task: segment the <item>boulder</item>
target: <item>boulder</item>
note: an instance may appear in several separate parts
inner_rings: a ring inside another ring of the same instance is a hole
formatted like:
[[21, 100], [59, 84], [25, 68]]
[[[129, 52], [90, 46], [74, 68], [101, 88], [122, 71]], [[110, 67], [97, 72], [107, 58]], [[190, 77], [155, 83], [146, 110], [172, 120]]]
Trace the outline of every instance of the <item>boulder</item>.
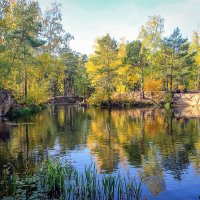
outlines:
[[15, 101], [13, 97], [12, 96], [12, 92], [8, 90], [4, 90], [0, 91], [0, 117], [3, 116], [5, 116], [10, 109], [15, 103]]

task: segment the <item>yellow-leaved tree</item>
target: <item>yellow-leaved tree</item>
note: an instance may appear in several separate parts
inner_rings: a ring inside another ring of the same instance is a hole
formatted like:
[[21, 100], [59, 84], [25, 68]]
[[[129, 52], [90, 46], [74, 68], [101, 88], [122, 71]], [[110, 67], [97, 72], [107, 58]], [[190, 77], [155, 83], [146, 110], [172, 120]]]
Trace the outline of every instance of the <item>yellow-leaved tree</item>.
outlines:
[[117, 76], [115, 77], [116, 85], [116, 92], [119, 93], [129, 92], [130, 88], [133, 87], [134, 84], [138, 82], [140, 78], [139, 71], [139, 70], [126, 61], [127, 57], [127, 44], [125, 43], [125, 39], [121, 39], [121, 41], [119, 45], [118, 55], [118, 59], [117, 66], [118, 66], [117, 71]]
[[159, 102], [161, 101], [163, 96], [162, 93], [162, 89], [163, 85], [162, 80], [158, 79], [154, 79], [150, 77], [152, 76], [150, 76], [146, 78], [144, 84], [144, 91], [148, 92], [152, 92], [151, 93], [152, 100], [154, 100], [154, 102]]
[[152, 91], [157, 92], [162, 90], [162, 80], [157, 79], [159, 80], [157, 80], [150, 77], [147, 77], [144, 84], [144, 90], [147, 91]]
[[118, 50], [116, 41], [108, 34], [102, 37], [101, 37], [96, 40], [95, 49], [95, 53], [89, 56], [89, 59], [87, 65], [87, 71], [89, 75], [90, 81], [91, 79], [91, 84], [94, 89], [94, 91], [92, 95], [89, 99], [89, 103], [94, 104], [99, 104], [105, 102], [109, 104], [111, 103], [111, 96], [115, 88], [115, 79], [117, 67], [118, 54]]

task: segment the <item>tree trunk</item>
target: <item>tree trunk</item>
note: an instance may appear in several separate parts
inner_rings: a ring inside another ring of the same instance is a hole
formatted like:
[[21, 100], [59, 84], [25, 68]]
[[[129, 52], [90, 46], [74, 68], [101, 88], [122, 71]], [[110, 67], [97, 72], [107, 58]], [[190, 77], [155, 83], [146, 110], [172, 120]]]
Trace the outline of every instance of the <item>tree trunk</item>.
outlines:
[[66, 83], [67, 81], [65, 77], [64, 79], [64, 83], [63, 81], [64, 89], [63, 95], [66, 96]]
[[168, 76], [166, 79], [166, 91], [168, 94], [168, 86], [169, 88], [168, 84], [169, 86], [168, 80]]
[[168, 71], [167, 64], [167, 60], [165, 60], [165, 68], [164, 66], [165, 72], [163, 73], [166, 73], [165, 78], [166, 82], [165, 89], [168, 94], [168, 88], [169, 90], [168, 85]]
[[53, 94], [54, 98], [56, 96], [58, 96], [58, 80], [57, 79], [53, 81]]
[[170, 77], [170, 91], [172, 94], [172, 83], [173, 85], [172, 78], [172, 74]]
[[173, 61], [174, 55], [172, 52], [172, 63], [170, 69], [170, 93], [172, 93], [173, 88], [172, 83], [173, 85], [173, 76], [172, 78], [173, 74]]
[[27, 75], [27, 67], [26, 60], [25, 47], [24, 48], [24, 56], [23, 54], [24, 58], [24, 64], [25, 62], [24, 67], [24, 95], [26, 99], [28, 95], [28, 91], [27, 82], [28, 84]]
[[73, 85], [72, 87], [73, 83], [72, 85], [72, 80], [67, 78], [65, 78], [64, 83], [64, 96], [69, 96], [73, 94]]
[[170, 93], [172, 93], [172, 88], [173, 90], [172, 84], [173, 84], [172, 71], [172, 65], [170, 68]]
[[28, 86], [27, 73], [27, 67], [25, 64], [24, 69], [24, 95], [27, 99], [28, 93], [28, 87], [27, 84]]
[[141, 87], [140, 85], [141, 98], [144, 98], [144, 70], [142, 66], [141, 69]]
[[198, 70], [197, 83], [197, 90], [200, 90], [200, 71]]

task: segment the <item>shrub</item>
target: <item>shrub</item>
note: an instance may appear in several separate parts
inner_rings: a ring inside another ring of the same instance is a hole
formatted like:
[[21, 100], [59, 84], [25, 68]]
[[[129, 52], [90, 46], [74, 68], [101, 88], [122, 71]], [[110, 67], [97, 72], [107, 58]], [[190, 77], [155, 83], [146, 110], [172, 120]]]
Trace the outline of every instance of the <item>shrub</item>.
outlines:
[[162, 90], [162, 82], [163, 81], [150, 78], [148, 78], [145, 80], [144, 87], [144, 91], [152, 91], [157, 92]]

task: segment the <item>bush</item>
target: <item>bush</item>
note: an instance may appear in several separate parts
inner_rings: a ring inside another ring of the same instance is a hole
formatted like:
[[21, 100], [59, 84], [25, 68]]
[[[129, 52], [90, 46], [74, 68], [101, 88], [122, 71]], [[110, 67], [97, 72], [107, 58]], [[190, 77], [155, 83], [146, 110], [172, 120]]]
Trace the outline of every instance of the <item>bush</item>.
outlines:
[[162, 82], [163, 81], [150, 78], [148, 78], [145, 80], [144, 87], [144, 91], [153, 91], [155, 92], [162, 91]]
[[165, 106], [166, 109], [170, 109], [171, 107], [170, 103], [166, 103]]

